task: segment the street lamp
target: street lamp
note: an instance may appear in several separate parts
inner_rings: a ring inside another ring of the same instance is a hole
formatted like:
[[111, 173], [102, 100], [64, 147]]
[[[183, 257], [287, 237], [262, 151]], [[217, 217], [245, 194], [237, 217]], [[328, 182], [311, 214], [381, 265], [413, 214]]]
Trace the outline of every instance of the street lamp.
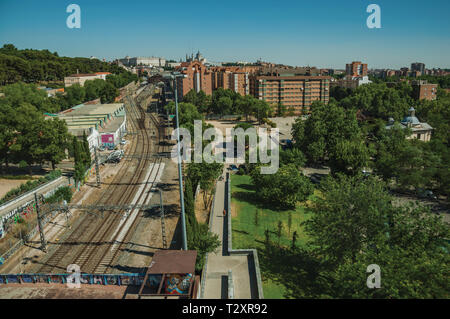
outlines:
[[178, 72], [173, 72], [172, 75], [164, 76], [173, 80], [174, 86], [175, 103], [176, 109], [176, 115], [175, 113], [176, 118], [177, 140], [177, 151], [178, 163], [179, 185], [180, 196], [181, 212], [181, 218], [182, 238], [182, 242], [183, 250], [187, 250], [187, 238], [186, 231], [185, 212], [184, 203], [183, 184], [182, 177], [181, 156], [180, 141], [179, 124], [178, 109], [177, 86], [177, 78], [183, 78], [187, 76]]

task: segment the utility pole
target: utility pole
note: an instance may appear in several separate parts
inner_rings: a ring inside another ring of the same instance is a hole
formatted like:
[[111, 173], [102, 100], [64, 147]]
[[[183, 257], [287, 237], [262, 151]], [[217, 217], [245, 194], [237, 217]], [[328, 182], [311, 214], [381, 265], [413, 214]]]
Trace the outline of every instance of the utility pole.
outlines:
[[178, 168], [179, 180], [180, 201], [181, 207], [181, 220], [182, 236], [182, 240], [183, 250], [187, 250], [187, 237], [186, 233], [185, 212], [183, 191], [182, 172], [181, 152], [180, 145], [179, 119], [178, 112], [177, 86], [177, 80], [175, 75], [174, 77], [174, 87], [175, 95], [176, 117], [177, 141]]
[[99, 165], [97, 151], [97, 146], [94, 146], [95, 163], [96, 174], [96, 178], [97, 186], [100, 187], [101, 182], [100, 178]]
[[40, 215], [40, 211], [39, 206], [37, 193], [34, 193], [36, 209], [38, 226], [40, 234], [41, 243], [41, 247], [42, 251], [47, 252], [46, 247], [46, 241], [44, 235], [44, 230], [42, 226], [42, 218]]

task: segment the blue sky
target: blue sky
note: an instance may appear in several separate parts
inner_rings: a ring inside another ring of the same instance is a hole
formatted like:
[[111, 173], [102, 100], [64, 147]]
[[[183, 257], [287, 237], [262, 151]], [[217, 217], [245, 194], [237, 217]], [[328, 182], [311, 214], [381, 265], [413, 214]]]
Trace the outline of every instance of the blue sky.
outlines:
[[[316, 0], [274, 1], [258, 0], [198, 1], [108, 0], [0, 0], [0, 46], [11, 42], [19, 48], [49, 49], [65, 56], [94, 56], [110, 60], [127, 55], [134, 56], [162, 56], [178, 60], [198, 48], [209, 61], [254, 61], [259, 58], [268, 61], [293, 65], [344, 68], [346, 63], [356, 60], [361, 60], [369, 64], [369, 68], [398, 68], [417, 61], [423, 62], [429, 67], [450, 68], [450, 0], [369, 0]], [[76, 2], [81, 8], [81, 29], [69, 29], [66, 25], [66, 6]], [[373, 2], [381, 7], [381, 29], [369, 29], [366, 25], [366, 8]]]

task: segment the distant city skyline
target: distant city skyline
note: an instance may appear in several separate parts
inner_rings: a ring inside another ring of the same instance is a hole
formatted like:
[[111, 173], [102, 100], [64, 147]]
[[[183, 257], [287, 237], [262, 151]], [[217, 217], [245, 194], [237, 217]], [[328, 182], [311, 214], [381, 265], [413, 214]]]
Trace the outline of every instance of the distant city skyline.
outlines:
[[[127, 56], [158, 56], [178, 61], [187, 54], [196, 53], [198, 49], [209, 62], [254, 62], [260, 58], [264, 61], [295, 66], [314, 66], [320, 68], [345, 69], [346, 62], [361, 61], [368, 64], [369, 69], [410, 67], [412, 62], [422, 62], [429, 68], [450, 68], [449, 54], [443, 54], [450, 51], [450, 20], [446, 17], [450, 9], [450, 2], [446, 0], [417, 1], [351, 0], [340, 2], [325, 0], [320, 2], [302, 1], [241, 1], [231, 0], [225, 3], [197, 0], [195, 4], [185, 1], [157, 2], [130, 0], [126, 2], [81, 0], [64, 1], [58, 0], [37, 1], [27, 0], [19, 1], [2, 0], [0, 4], [0, 46], [10, 42], [20, 49], [47, 49], [62, 56], [76, 56], [104, 58], [109, 61]], [[66, 6], [76, 2], [81, 8], [81, 29], [69, 29], [66, 25]], [[366, 9], [371, 2], [381, 6], [381, 29], [369, 29], [366, 25], [367, 14]]]

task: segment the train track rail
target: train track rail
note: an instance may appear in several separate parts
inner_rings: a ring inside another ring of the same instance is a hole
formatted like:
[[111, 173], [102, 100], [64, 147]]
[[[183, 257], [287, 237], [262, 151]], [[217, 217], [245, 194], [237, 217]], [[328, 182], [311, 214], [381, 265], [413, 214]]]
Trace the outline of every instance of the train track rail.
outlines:
[[[130, 216], [130, 212], [124, 211], [119, 214], [115, 212], [105, 212], [104, 217], [100, 219], [90, 215], [86, 215], [75, 225], [73, 230], [51, 254], [49, 258], [38, 268], [38, 273], [46, 273], [59, 272], [72, 263], [78, 264], [83, 272], [94, 272], [100, 264], [105, 265], [105, 261], [114, 259], [117, 254], [117, 243], [114, 238], [114, 234], [120, 234]], [[128, 96], [130, 123], [138, 133], [131, 153], [137, 158], [142, 157], [132, 175], [129, 177], [129, 165], [123, 165], [113, 182], [102, 194], [100, 203], [128, 204], [132, 201], [139, 203], [149, 182], [153, 188], [154, 181], [147, 179], [156, 175], [152, 173], [157, 166], [153, 165], [149, 174], [146, 168], [150, 163], [150, 151], [151, 137], [145, 125], [145, 112], [141, 107], [137, 107], [132, 98]], [[136, 196], [136, 190], [141, 193]], [[144, 182], [140, 181], [145, 177]]]

